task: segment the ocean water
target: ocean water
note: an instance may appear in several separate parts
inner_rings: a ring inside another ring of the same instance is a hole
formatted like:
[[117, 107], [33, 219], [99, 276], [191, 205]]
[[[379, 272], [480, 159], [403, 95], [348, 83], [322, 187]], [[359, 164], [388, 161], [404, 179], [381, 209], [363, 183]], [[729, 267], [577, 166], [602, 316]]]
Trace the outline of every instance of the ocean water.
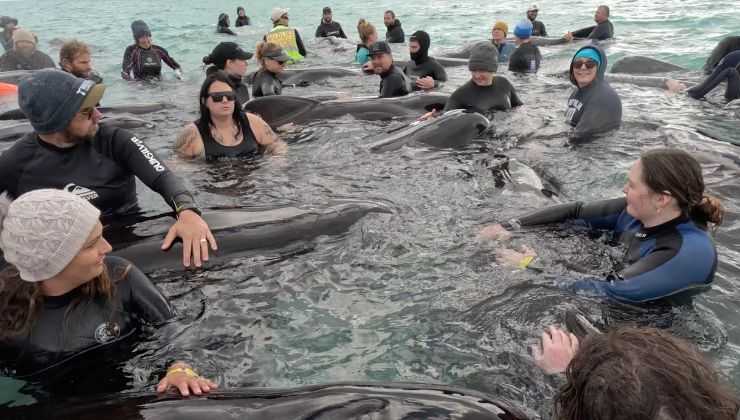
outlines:
[[[92, 44], [95, 66], [109, 86], [103, 104], [166, 101], [177, 107], [144, 116], [157, 128], [136, 130], [193, 187], [200, 202], [213, 206], [261, 206], [290, 205], [320, 207], [340, 198], [371, 199], [389, 203], [393, 215], [368, 215], [345, 234], [234, 260], [197, 274], [170, 270], [150, 274], [178, 308], [180, 329], [176, 337], [155, 336], [139, 344], [119, 368], [130, 378], [124, 389], [131, 391], [151, 390], [170, 346], [181, 349], [195, 359], [202, 374], [217, 379], [222, 387], [253, 386], [283, 387], [348, 380], [415, 381], [463, 386], [510, 399], [546, 419], [557, 382], [544, 377], [533, 365], [527, 350], [545, 326], [562, 320], [563, 311], [575, 306], [598, 320], [606, 310], [600, 303], [551, 288], [542, 276], [512, 271], [497, 265], [490, 246], [474, 240], [480, 226], [553, 203], [551, 199], [525, 192], [498, 188], [480, 164], [494, 150], [545, 168], [559, 183], [562, 200], [588, 200], [619, 196], [626, 171], [644, 148], [672, 145], [692, 151], [702, 161], [709, 190], [723, 199], [729, 214], [716, 236], [721, 261], [713, 290], [697, 298], [691, 310], [676, 310], [673, 331], [697, 343], [735, 387], [740, 387], [740, 285], [740, 234], [737, 177], [740, 172], [738, 106], [726, 106], [718, 93], [705, 103], [655, 90], [615, 84], [624, 106], [623, 129], [601, 140], [575, 148], [567, 147], [560, 127], [570, 84], [560, 76], [578, 45], [542, 48], [545, 60], [538, 76], [507, 75], [526, 104], [519, 111], [495, 115], [496, 134], [462, 151], [412, 149], [380, 155], [367, 152], [367, 138], [390, 128], [388, 124], [343, 119], [315, 123], [296, 133], [283, 134], [290, 145], [289, 155], [281, 162], [268, 159], [248, 168], [228, 163], [216, 165], [178, 160], [171, 151], [177, 132], [196, 117], [198, 88], [205, 75], [201, 60], [220, 41], [235, 40], [249, 51], [270, 27], [269, 14], [273, 6], [287, 7], [310, 52], [305, 65], [353, 66], [353, 42], [333, 46], [312, 39], [323, 6], [330, 5], [349, 36], [356, 39], [355, 24], [361, 16], [373, 22], [383, 36], [382, 13], [393, 8], [408, 34], [422, 28], [431, 34], [433, 56], [489, 36], [494, 21], [506, 20], [511, 28], [523, 17], [528, 4], [510, 1], [360, 2], [352, 0], [334, 4], [305, 0], [244, 3], [221, 1], [0, 1], [0, 14], [14, 16], [40, 37], [40, 49], [57, 56], [60, 39], [75, 37]], [[610, 2], [617, 40], [606, 47], [610, 62], [626, 55], [646, 55], [686, 67], [694, 77], [715, 44], [727, 34], [740, 34], [740, 9], [735, 1], [639, 1]], [[546, 229], [523, 234], [516, 240], [534, 246], [555, 274], [605, 273], [621, 253], [600, 240]], [[123, 82], [119, 77], [122, 52], [132, 41], [129, 25], [136, 18], [148, 22], [156, 44], [165, 47], [182, 66], [187, 80], [179, 83], [167, 69], [163, 81], [155, 85]], [[597, 2], [539, 2], [541, 19], [552, 36], [590, 25]], [[285, 95], [375, 96], [379, 79], [370, 76], [333, 80], [306, 88], [286, 89]], [[214, 34], [218, 13], [234, 14], [240, 4], [256, 24], [233, 37]], [[24, 404], [34, 400], [18, 391], [24, 383], [0, 379], [1, 400]], [[153, 214], [167, 209], [157, 195], [140, 188], [141, 202]], [[465, 68], [454, 68], [443, 90], [449, 93], [469, 78]], [[404, 46], [395, 46], [396, 58], [405, 59]]]

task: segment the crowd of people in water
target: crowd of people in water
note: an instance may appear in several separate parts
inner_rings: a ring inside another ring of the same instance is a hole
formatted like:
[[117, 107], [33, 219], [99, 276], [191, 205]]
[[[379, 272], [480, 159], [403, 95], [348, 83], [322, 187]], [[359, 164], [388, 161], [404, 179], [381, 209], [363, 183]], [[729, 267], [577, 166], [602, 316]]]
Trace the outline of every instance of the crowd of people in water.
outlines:
[[[165, 325], [175, 314], [166, 297], [133, 262], [106, 255], [113, 249], [103, 235], [103, 224], [138, 211], [136, 178], [159, 194], [173, 210], [174, 220], [161, 245], [168, 250], [176, 239], [182, 240], [182, 265], [201, 268], [219, 244], [185, 182], [131, 131], [103, 125], [98, 107], [105, 91], [102, 76], [93, 70], [90, 46], [78, 40], [67, 41], [60, 50], [58, 65], [38, 48], [38, 38], [14, 18], [2, 16], [0, 39], [6, 52], [0, 58], [0, 71], [35, 70], [18, 84], [18, 105], [34, 130], [0, 155], [0, 247], [7, 265], [0, 274], [0, 365], [3, 374], [34, 381], [51, 369], [133, 334], [142, 324]], [[723, 204], [706, 192], [700, 165], [692, 155], [676, 148], [644, 151], [628, 172], [623, 197], [588, 203], [578, 202], [551, 207], [483, 228], [478, 238], [499, 243], [498, 262], [525, 270], [547, 271], [533, 248], [508, 249], [511, 231], [532, 226], [568, 222], [607, 232], [627, 247], [621, 266], [609, 277], [558, 281], [563, 289], [625, 303], [644, 305], [688, 299], [711, 288], [719, 258], [711, 235], [723, 222]], [[542, 334], [541, 343], [533, 349], [534, 362], [549, 374], [565, 373], [566, 382], [554, 400], [558, 419], [736, 419], [740, 401], [693, 346], [659, 329], [620, 327], [582, 337], [554, 326]], [[285, 154], [288, 147], [260, 115], [242, 110], [251, 99], [282, 94], [285, 66], [302, 62], [308, 53], [298, 30], [290, 26], [288, 9], [275, 8], [270, 15], [273, 27], [251, 53], [235, 42], [220, 42], [203, 60], [207, 74], [199, 93], [199, 117], [178, 135], [174, 147], [178, 157], [189, 159], [254, 158], [264, 154]], [[490, 40], [473, 44], [465, 54], [471, 79], [455, 90], [441, 108], [418, 117], [427, 120], [447, 111], [460, 109], [487, 114], [505, 111], [524, 105], [513, 84], [496, 71], [505, 62], [511, 72], [536, 73], [545, 59], [535, 41], [549, 35], [534, 4], [514, 27], [511, 40], [507, 22], [494, 22]], [[607, 55], [599, 44], [616, 36], [608, 5], [596, 8], [593, 25], [550, 39], [554, 44], [587, 40], [572, 57], [568, 75], [574, 87], [563, 112], [571, 140], [584, 140], [619, 129], [622, 118], [621, 98], [606, 80]], [[429, 55], [431, 35], [420, 29], [407, 38], [395, 12], [384, 12], [385, 40], [365, 18], [357, 22], [358, 43], [354, 60], [363, 70], [380, 76], [379, 97], [392, 98], [439, 89], [448, 80], [444, 65]], [[120, 76], [126, 80], [155, 80], [161, 77], [164, 63], [181, 79], [182, 67], [165, 48], [154, 43], [150, 26], [138, 19], [131, 24], [133, 43], [124, 50]], [[740, 97], [740, 37], [727, 37], [707, 61], [708, 79], [686, 92], [698, 99], [726, 80], [728, 101]], [[176, 360], [169, 363], [156, 391], [177, 388], [182, 395], [207, 393], [218, 386], [197, 373], [192, 361]], [[315, 37], [348, 38], [340, 23], [333, 20], [332, 8], [325, 6]], [[390, 44], [408, 42], [409, 61], [395, 60]], [[218, 16], [217, 33], [235, 35], [228, 14]], [[235, 26], [251, 25], [253, 20], [239, 6]], [[247, 61], [255, 57], [261, 68], [247, 81]], [[683, 83], [668, 79], [665, 88], [675, 91], [687, 89]]]

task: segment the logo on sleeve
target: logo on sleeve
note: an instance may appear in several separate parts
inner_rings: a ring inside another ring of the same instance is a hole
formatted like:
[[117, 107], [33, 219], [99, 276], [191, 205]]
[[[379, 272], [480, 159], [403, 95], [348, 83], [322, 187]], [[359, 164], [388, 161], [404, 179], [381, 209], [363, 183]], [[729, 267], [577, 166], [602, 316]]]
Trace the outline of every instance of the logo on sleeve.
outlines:
[[92, 190], [85, 187], [79, 186], [73, 183], [68, 183], [64, 188], [65, 191], [72, 193], [88, 201], [91, 201], [99, 198], [98, 193]]
[[139, 151], [142, 155], [155, 170], [157, 172], [163, 172], [167, 169], [161, 163], [148, 148], [141, 140], [134, 136], [129, 140], [137, 147]]
[[120, 326], [116, 323], [110, 322], [106, 322], [99, 325], [95, 330], [94, 334], [95, 340], [99, 343], [104, 344], [109, 342], [119, 337], [120, 335]]

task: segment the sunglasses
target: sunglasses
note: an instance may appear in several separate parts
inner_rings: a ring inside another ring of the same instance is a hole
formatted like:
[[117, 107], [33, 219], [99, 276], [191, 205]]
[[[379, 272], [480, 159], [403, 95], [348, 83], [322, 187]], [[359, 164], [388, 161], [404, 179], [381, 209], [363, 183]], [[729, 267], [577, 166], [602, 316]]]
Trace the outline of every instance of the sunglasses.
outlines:
[[213, 93], [209, 93], [208, 95], [213, 101], [217, 103], [221, 102], [225, 99], [230, 102], [235, 100], [236, 96], [234, 92], [215, 92]]
[[590, 70], [595, 68], [598, 64], [594, 61], [589, 59], [583, 59], [581, 60], [577, 60], [573, 62], [572, 67], [576, 69], [580, 69], [584, 66], [588, 69]]

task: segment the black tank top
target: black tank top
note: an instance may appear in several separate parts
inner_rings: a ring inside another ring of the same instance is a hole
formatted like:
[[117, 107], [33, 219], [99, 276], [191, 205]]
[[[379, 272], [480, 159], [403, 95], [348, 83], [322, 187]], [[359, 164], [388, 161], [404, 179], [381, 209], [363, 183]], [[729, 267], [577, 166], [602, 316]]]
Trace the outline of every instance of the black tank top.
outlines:
[[195, 123], [203, 141], [206, 160], [210, 161], [234, 158], [247, 158], [256, 156], [262, 153], [263, 149], [257, 142], [248, 120], [245, 115], [244, 120], [241, 124], [242, 141], [238, 145], [232, 146], [225, 146], [217, 142], [213, 137], [210, 129], [202, 130], [198, 119]]

